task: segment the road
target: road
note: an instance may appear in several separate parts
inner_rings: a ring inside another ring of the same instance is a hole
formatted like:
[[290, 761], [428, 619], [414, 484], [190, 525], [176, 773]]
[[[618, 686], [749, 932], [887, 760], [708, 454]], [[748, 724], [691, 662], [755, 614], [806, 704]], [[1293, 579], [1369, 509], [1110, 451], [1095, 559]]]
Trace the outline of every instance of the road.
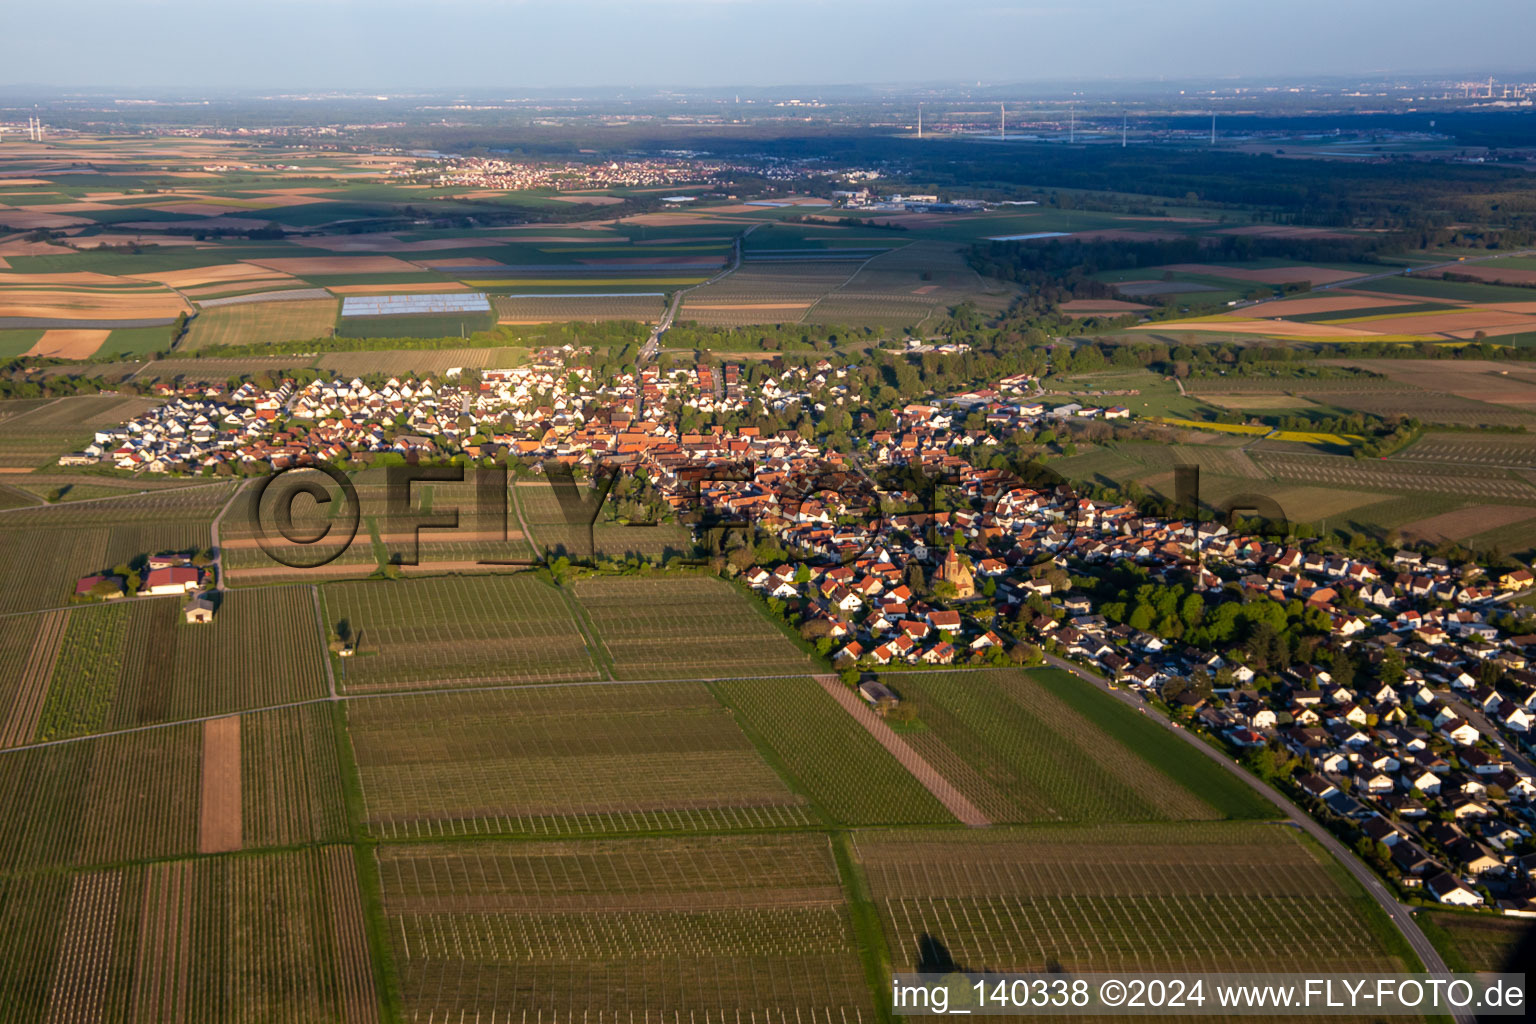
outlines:
[[226, 588], [225, 574], [222, 563], [223, 546], [220, 541], [220, 523], [225, 514], [234, 503], [249, 481], [242, 480], [236, 487], [229, 499], [213, 519], [210, 527], [211, 545], [217, 590], [223, 592]]
[[760, 225], [755, 224], [749, 227], [733, 240], [732, 258], [728, 266], [707, 280], [697, 285], [681, 289], [673, 293], [671, 301], [640, 351], [638, 362], [643, 363], [654, 360], [659, 353], [659, 337], [668, 330], [674, 321], [684, 296], [689, 291], [715, 283], [738, 269], [742, 263], [743, 239]]
[[1536, 776], [1536, 766], [1516, 748], [1484, 714], [1467, 703], [1449, 690], [1434, 690], [1435, 696], [1470, 723], [1483, 737], [1487, 739], [1505, 755], [1516, 769], [1528, 775]]
[[[1044, 655], [1049, 665], [1072, 673], [1172, 731], [1223, 768], [1239, 778], [1281, 810], [1293, 825], [1314, 838], [1341, 863], [1388, 915], [1428, 972], [1435, 974], [1449, 973], [1444, 961], [1414, 920], [1412, 910], [1400, 903], [1375, 873], [1325, 829], [1276, 790], [1185, 729], [1173, 725], [1169, 719], [1132, 692], [1110, 688], [1105, 680], [1073, 663], [1051, 655]], [[1469, 1015], [1457, 1015], [1458, 1024], [1472, 1024], [1476, 1017]]]
[[647, 341], [640, 350], [638, 362], [645, 363], [654, 360], [659, 352], [659, 338], [672, 324], [679, 308], [685, 291], [681, 289], [674, 292], [668, 305], [661, 318], [653, 328]]

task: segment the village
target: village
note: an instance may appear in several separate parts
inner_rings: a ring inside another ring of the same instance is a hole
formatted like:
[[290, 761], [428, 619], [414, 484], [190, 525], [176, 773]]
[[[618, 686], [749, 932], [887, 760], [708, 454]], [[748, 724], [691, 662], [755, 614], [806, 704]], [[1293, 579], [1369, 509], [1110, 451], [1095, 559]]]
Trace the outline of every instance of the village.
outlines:
[[[741, 579], [884, 710], [900, 703], [899, 669], [1051, 661], [1087, 669], [1169, 711], [1180, 724], [1216, 741], [1291, 795], [1402, 889], [1442, 903], [1536, 914], [1536, 801], [1529, 739], [1536, 716], [1536, 629], [1512, 601], [1533, 589], [1529, 569], [1492, 570], [1404, 548], [1382, 564], [1207, 520], [1147, 517], [1130, 502], [1089, 499], [1062, 483], [1020, 480], [1004, 458], [1005, 438], [1067, 419], [1125, 419], [1129, 410], [1042, 402], [1035, 379], [1021, 374], [983, 388], [905, 404], [852, 424], [849, 367], [822, 360], [747, 370], [732, 364], [599, 376], [557, 349], [517, 368], [446, 374], [443, 381], [402, 378], [160, 386], [163, 403], [59, 462], [150, 472], [250, 475], [322, 461], [358, 468], [384, 457], [506, 459], [528, 474], [547, 462], [645, 475], [675, 519], [694, 524], [723, 572]], [[764, 430], [744, 423], [752, 414], [802, 411], [849, 427], [853, 443], [841, 451], [809, 429]], [[1287, 630], [1303, 636], [1299, 658], [1275, 638]], [[162, 573], [197, 567], [151, 564], [146, 583]], [[82, 594], [111, 584], [93, 576]]]

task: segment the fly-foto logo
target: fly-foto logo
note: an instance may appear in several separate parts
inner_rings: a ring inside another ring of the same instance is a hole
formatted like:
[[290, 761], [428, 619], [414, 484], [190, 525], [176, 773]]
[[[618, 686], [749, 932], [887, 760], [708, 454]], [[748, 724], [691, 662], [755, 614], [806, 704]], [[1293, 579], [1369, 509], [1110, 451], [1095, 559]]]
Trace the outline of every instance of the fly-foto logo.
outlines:
[[[667, 480], [666, 490], [680, 522], [692, 527], [700, 552], [683, 562], [699, 565], [737, 545], [755, 545], [764, 529], [757, 508], [772, 508], [777, 536], [790, 538], [792, 557], [815, 564], [847, 564], [879, 553], [895, 531], [907, 534], [931, 561], [957, 530], [971, 538], [1000, 517], [1036, 516], [1049, 525], [1020, 546], [1014, 565], [1023, 569], [1050, 561], [1075, 539], [1085, 504], [1065, 477], [1038, 462], [1005, 458], [1003, 467], [974, 473], [918, 464], [883, 465], [868, 471], [823, 459], [785, 470], [744, 461], [680, 467]], [[506, 466], [404, 465], [387, 467], [381, 503], [365, 510], [355, 481], [339, 469], [323, 464], [285, 468], [263, 479], [247, 501], [247, 518], [256, 543], [272, 560], [294, 569], [313, 569], [333, 563], [356, 543], [365, 516], [378, 517], [389, 527], [379, 539], [389, 564], [420, 565], [423, 531], [456, 531], [467, 516], [474, 519], [478, 541], [512, 539], [509, 476]], [[550, 460], [538, 468], [559, 512], [564, 539], [561, 554], [574, 564], [594, 564], [600, 555], [597, 530], [611, 491], [625, 470], [599, 465], [580, 481], [570, 464]], [[422, 488], [435, 483], [461, 483], [473, 480], [470, 506], [421, 505]], [[544, 557], [475, 559], [481, 566], [542, 566]], [[614, 523], [626, 529], [655, 528], [659, 520]]]

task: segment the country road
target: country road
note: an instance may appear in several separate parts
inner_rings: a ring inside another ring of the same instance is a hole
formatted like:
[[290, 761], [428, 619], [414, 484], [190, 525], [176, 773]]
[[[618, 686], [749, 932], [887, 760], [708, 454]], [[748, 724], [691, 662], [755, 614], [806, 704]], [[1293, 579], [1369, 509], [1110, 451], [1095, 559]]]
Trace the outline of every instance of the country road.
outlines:
[[660, 338], [672, 325], [686, 293], [693, 290], [715, 283], [739, 269], [742, 261], [743, 241], [759, 225], [754, 223], [733, 240], [732, 258], [728, 266], [702, 283], [678, 290], [674, 292], [666, 310], [640, 351], [638, 361], [642, 364], [653, 360], [658, 357], [660, 346]]
[[[1169, 729], [1226, 770], [1236, 776], [1280, 809], [1293, 825], [1314, 838], [1341, 863], [1388, 915], [1428, 972], [1435, 974], [1449, 973], [1447, 965], [1419, 927], [1410, 908], [1400, 903], [1378, 876], [1330, 833], [1276, 790], [1182, 727], [1177, 727], [1163, 714], [1129, 691], [1110, 688], [1105, 680], [1075, 664], [1048, 654], [1044, 657], [1051, 666], [1070, 672]], [[1473, 1024], [1474, 1015], [1457, 1015], [1458, 1024]]]

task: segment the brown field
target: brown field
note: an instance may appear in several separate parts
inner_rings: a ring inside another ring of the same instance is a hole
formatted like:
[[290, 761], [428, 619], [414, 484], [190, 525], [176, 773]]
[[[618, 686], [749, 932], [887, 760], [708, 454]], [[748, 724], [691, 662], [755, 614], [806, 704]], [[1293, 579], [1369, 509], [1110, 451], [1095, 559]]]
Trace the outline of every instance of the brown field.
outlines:
[[1185, 237], [1177, 233], [1165, 231], [1109, 228], [1070, 233], [1073, 240], [1093, 241], [1167, 241]]
[[689, 225], [715, 222], [722, 219], [700, 213], [682, 213], [660, 212], [634, 215], [623, 219], [622, 223], [649, 226]]
[[69, 254], [73, 251], [66, 247], [43, 241], [36, 242], [26, 241], [21, 236], [0, 243], [0, 255], [12, 256], [35, 255], [54, 255]]
[[1219, 332], [1306, 338], [1370, 338], [1385, 332], [1361, 330], [1354, 327], [1300, 322], [1238, 319], [1234, 320], [1212, 320], [1192, 322], [1180, 321], [1165, 321], [1160, 323], [1136, 325], [1130, 330], [1154, 330], [1166, 332]]
[[1122, 300], [1104, 299], [1081, 299], [1062, 303], [1060, 307], [1062, 311], [1074, 314], [1091, 314], [1111, 312], [1135, 312], [1150, 309], [1147, 305]]
[[0, 216], [8, 227], [18, 230], [28, 230], [44, 228], [53, 229], [89, 224], [89, 220], [84, 218], [38, 212], [11, 210], [6, 210]]
[[424, 269], [411, 263], [388, 256], [352, 256], [348, 257], [298, 257], [250, 260], [255, 265], [282, 272], [302, 276], [311, 274], [322, 275], [385, 273], [420, 273]]
[[[131, 234], [119, 233], [104, 233], [87, 236], [74, 235], [70, 239], [70, 244], [82, 251], [89, 251], [103, 246], [131, 244], [190, 247], [198, 249], [213, 248], [214, 244], [207, 241], [200, 241], [190, 236], [183, 236], [142, 232], [136, 232]], [[50, 252], [68, 252], [68, 249], [54, 249]], [[47, 254], [47, 251], [41, 250], [37, 254]]]
[[371, 284], [330, 286], [328, 290], [334, 294], [343, 296], [348, 295], [399, 294], [453, 292], [474, 290], [460, 282], [435, 282], [412, 284]]
[[1536, 270], [1511, 267], [1501, 267], [1495, 265], [1462, 265], [1420, 272], [1415, 276], [1434, 277], [1443, 277], [1448, 274], [1463, 275], [1491, 283], [1508, 283], [1520, 285], [1536, 284]]
[[597, 259], [585, 259], [576, 261], [581, 265], [614, 266], [670, 266], [715, 267], [723, 265], [725, 261], [724, 254], [715, 256], [665, 256], [643, 257], [612, 257]]
[[1277, 268], [1247, 269], [1217, 265], [1195, 264], [1175, 264], [1155, 269], [1213, 276], [1264, 284], [1278, 285], [1298, 281], [1308, 281], [1315, 285], [1332, 283], [1360, 277], [1360, 273], [1352, 271], [1343, 271], [1303, 265]]
[[107, 330], [75, 329], [46, 330], [41, 337], [24, 355], [31, 356], [83, 360], [95, 353], [105, 341], [111, 332]]
[[1114, 285], [1119, 293], [1136, 296], [1144, 296], [1181, 293], [1197, 291], [1215, 291], [1220, 290], [1211, 286], [1197, 283], [1176, 281], [1166, 282], [1159, 280], [1137, 280], [1120, 282]]
[[34, 739], [69, 614], [68, 609], [58, 609], [40, 616], [32, 646], [5, 718], [0, 724], [0, 749], [30, 742]]
[[458, 268], [463, 267], [481, 267], [493, 269], [513, 269], [506, 264], [493, 259], [482, 257], [461, 257], [451, 258], [412, 261], [415, 265], [428, 269], [436, 269], [442, 267]]
[[193, 269], [132, 275], [133, 279], [153, 281], [177, 288], [237, 281], [266, 280], [292, 280], [291, 276], [249, 263], [233, 263]]
[[78, 272], [29, 274], [8, 273], [0, 277], [0, 285], [39, 285], [54, 286], [85, 285], [122, 286], [128, 283], [124, 278], [92, 272]]
[[578, 196], [568, 195], [552, 197], [555, 201], [577, 204], [594, 205], [616, 205], [624, 202], [623, 198], [604, 195]]
[[771, 303], [737, 304], [688, 303], [685, 309], [692, 310], [710, 309], [715, 310], [759, 310], [768, 309], [801, 310], [809, 308], [813, 303], [807, 302], [805, 303]]
[[[1376, 334], [1444, 334], [1476, 331], [1514, 333], [1536, 329], [1536, 316], [1519, 313], [1469, 309], [1463, 311], [1383, 318], [1347, 325], [1358, 328], [1367, 328]], [[1316, 324], [1321, 327], [1334, 325]]]
[[1404, 524], [1400, 529], [1404, 542], [1425, 542], [1433, 544], [1448, 541], [1460, 541], [1479, 533], [1524, 521], [1536, 516], [1536, 508], [1507, 505], [1476, 505]]
[[1346, 311], [1370, 308], [1383, 308], [1412, 304], [1410, 300], [1399, 297], [1373, 296], [1366, 293], [1355, 293], [1284, 299], [1266, 302], [1249, 310], [1263, 316], [1283, 317]]
[[242, 846], [242, 800], [239, 716], [229, 716], [205, 721], [203, 731], [201, 810], [198, 847], [200, 853], [236, 852]]
[[190, 312], [185, 302], [173, 292], [90, 293], [16, 290], [0, 293], [0, 316], [54, 319], [70, 319], [79, 318], [109, 320], [170, 319], [183, 312]]
[[200, 216], [205, 215], [216, 216], [228, 214], [239, 214], [249, 212], [247, 207], [211, 202], [190, 201], [192, 202], [177, 202], [155, 205], [154, 209], [175, 213]]
[[1305, 398], [1284, 393], [1276, 394], [1230, 394], [1222, 395], [1201, 393], [1200, 397], [1201, 401], [1224, 408], [1243, 410], [1265, 410], [1297, 408], [1311, 406], [1315, 403]]

